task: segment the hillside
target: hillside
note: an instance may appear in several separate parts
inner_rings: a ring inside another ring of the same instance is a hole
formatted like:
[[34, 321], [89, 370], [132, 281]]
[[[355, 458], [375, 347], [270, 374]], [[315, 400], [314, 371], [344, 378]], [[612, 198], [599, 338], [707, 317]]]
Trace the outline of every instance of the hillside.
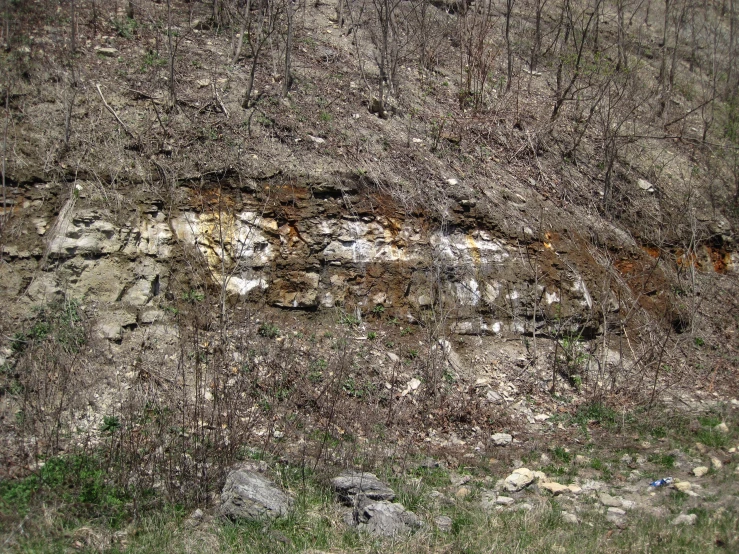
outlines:
[[[310, 533], [321, 533], [316, 549], [357, 551], [424, 549], [428, 551], [554, 551], [537, 537], [559, 528], [562, 549], [629, 551], [670, 516], [697, 514], [698, 527], [671, 527], [656, 550], [730, 548], [736, 531], [739, 290], [739, 112], [736, 22], [733, 3], [513, 0], [485, 3], [413, 0], [322, 2], [9, 0], [3, 6], [1, 70], [3, 164], [0, 221], [0, 468], [0, 540], [14, 551], [65, 550], [162, 551], [150, 534], [164, 521], [179, 552], [203, 539], [211, 551], [229, 551], [236, 536], [254, 550], [307, 551]], [[391, 482], [404, 504], [420, 515], [426, 526], [406, 539], [360, 539], [327, 499], [327, 480], [344, 467], [372, 471]], [[266, 538], [248, 538], [261, 524], [223, 526], [218, 495], [232, 467], [253, 459], [298, 500], [298, 514], [272, 524]], [[504, 477], [523, 465], [538, 470], [535, 484], [498, 503]], [[666, 475], [702, 479], [650, 498], [647, 482]], [[577, 539], [562, 528], [562, 510], [593, 529]], [[505, 541], [494, 532], [475, 545], [475, 528], [514, 528]], [[553, 492], [553, 478], [582, 491]], [[198, 507], [208, 525], [184, 518]], [[436, 520], [451, 517], [449, 536]]]

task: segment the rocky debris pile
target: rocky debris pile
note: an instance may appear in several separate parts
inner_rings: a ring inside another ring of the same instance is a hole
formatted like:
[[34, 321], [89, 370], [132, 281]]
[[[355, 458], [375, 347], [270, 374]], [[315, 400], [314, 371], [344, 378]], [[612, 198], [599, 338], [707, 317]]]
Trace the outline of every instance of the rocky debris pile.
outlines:
[[346, 470], [330, 482], [340, 502], [351, 508], [344, 514], [344, 521], [348, 525], [375, 535], [390, 536], [409, 533], [421, 526], [421, 521], [413, 512], [409, 511], [401, 504], [391, 502], [395, 497], [395, 492], [388, 486], [371, 473]]
[[229, 473], [221, 495], [220, 514], [228, 518], [236, 520], [240, 519], [253, 520], [271, 519], [287, 515], [292, 505], [292, 499], [273, 482], [257, 472], [246, 469], [238, 469]]

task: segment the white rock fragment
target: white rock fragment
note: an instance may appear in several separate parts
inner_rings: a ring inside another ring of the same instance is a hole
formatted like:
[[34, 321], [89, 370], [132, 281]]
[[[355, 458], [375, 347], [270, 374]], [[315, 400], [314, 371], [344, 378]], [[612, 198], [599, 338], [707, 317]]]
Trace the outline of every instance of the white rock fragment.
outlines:
[[527, 468], [523, 467], [517, 469], [510, 475], [506, 478], [504, 483], [505, 489], [509, 492], [517, 492], [529, 486], [535, 480], [534, 474]]
[[559, 495], [566, 491], [568, 492], [570, 491], [569, 487], [556, 482], [550, 481], [551, 482], [540, 483], [539, 488], [547, 491], [551, 493], [555, 496]]
[[697, 521], [697, 514], [681, 514], [674, 519], [671, 523], [673, 525], [695, 525]]
[[648, 181], [644, 179], [639, 179], [637, 182], [638, 187], [642, 190], [646, 192], [654, 192], [654, 186]]
[[674, 484], [674, 488], [677, 490], [681, 492], [686, 492], [691, 489], [692, 486], [690, 482], [686, 481], [679, 481]]
[[96, 49], [96, 52], [101, 55], [107, 57], [113, 57], [117, 56], [119, 52], [116, 48], [108, 47], [104, 47]]
[[709, 468], [705, 466], [700, 466], [693, 469], [693, 474], [697, 477], [701, 477], [707, 474], [709, 470]]
[[512, 435], [505, 433], [494, 433], [491, 438], [492, 441], [495, 446], [505, 446], [510, 445], [513, 439]]

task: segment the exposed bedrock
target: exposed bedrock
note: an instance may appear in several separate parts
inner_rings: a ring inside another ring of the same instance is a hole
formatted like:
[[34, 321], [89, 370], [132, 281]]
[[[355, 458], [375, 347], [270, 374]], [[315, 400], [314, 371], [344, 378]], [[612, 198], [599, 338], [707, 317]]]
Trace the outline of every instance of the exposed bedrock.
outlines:
[[[33, 201], [35, 189], [25, 190], [15, 222], [18, 238], [3, 245], [4, 257], [11, 262], [2, 268], [6, 295], [23, 299], [26, 304], [44, 303], [64, 294], [113, 307], [123, 307], [141, 318], [177, 282], [197, 288], [195, 274], [205, 276], [212, 288], [224, 287], [229, 302], [264, 302], [284, 309], [323, 310], [338, 308], [367, 314], [378, 307], [400, 319], [445, 318], [456, 334], [525, 333], [549, 319], [567, 320], [596, 333], [604, 312], [619, 312], [620, 306], [614, 280], [604, 279], [605, 269], [597, 262], [585, 241], [553, 231], [538, 236], [528, 228], [517, 237], [505, 236], [492, 215], [472, 203], [458, 202], [444, 216], [403, 212], [390, 198], [349, 185], [330, 185], [323, 183], [252, 187], [184, 187], [173, 209], [149, 198], [131, 199], [123, 208], [115, 209], [98, 194], [87, 194], [84, 183], [52, 212], [52, 202]], [[649, 254], [637, 248], [629, 267], [648, 264]]]

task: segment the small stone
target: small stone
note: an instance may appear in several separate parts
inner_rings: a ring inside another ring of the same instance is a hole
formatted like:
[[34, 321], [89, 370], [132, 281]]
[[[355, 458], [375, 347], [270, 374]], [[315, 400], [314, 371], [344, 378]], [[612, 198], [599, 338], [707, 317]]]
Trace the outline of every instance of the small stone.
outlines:
[[322, 144], [326, 142], [324, 138], [314, 136], [309, 134], [308, 136], [314, 143], [318, 144]]
[[491, 390], [488, 390], [486, 394], [486, 398], [488, 402], [495, 404], [501, 403], [503, 399], [501, 395], [495, 391]]
[[449, 179], [446, 180], [446, 181], [448, 185], [453, 186], [457, 185], [459, 181], [457, 179], [451, 178]]
[[463, 485], [467, 483], [471, 480], [471, 475], [463, 475], [452, 473], [450, 476], [451, 485], [455, 486], [459, 486]]
[[484, 490], [481, 494], [481, 498], [480, 503], [481, 507], [485, 510], [490, 510], [496, 506], [496, 492], [488, 490]]
[[539, 414], [535, 416], [534, 415], [534, 419], [539, 422], [542, 422], [547, 420], [552, 416], [545, 414]]
[[533, 510], [533, 506], [529, 503], [522, 503], [517, 506], [517, 510], [522, 511], [529, 511]]
[[418, 299], [418, 303], [420, 307], [425, 307], [434, 305], [433, 304], [433, 300], [430, 296], [421, 294], [423, 295], [419, 295]]
[[579, 521], [576, 515], [568, 512], [562, 512], [562, 519], [565, 523], [572, 524], [577, 524], [580, 522]]
[[583, 466], [589, 465], [591, 461], [590, 458], [589, 458], [579, 454], [575, 456], [574, 462], [576, 465]]
[[539, 488], [547, 491], [551, 493], [556, 496], [566, 491], [569, 491], [569, 487], [555, 482], [548, 482], [544, 483], [540, 483]]
[[532, 472], [528, 469], [523, 467], [517, 469], [505, 479], [505, 489], [509, 492], [517, 492], [527, 487], [533, 482], [535, 478]]
[[454, 502], [439, 491], [433, 490], [429, 495], [432, 501], [442, 506], [450, 506], [454, 505]]
[[697, 477], [701, 477], [707, 474], [709, 470], [709, 468], [705, 466], [700, 466], [693, 469], [693, 474]]
[[674, 487], [675, 489], [681, 492], [686, 492], [691, 489], [691, 483], [687, 481], [680, 481], [676, 483], [675, 482]]
[[466, 487], [460, 487], [455, 494], [456, 498], [460, 500], [464, 499], [465, 498], [470, 495], [470, 490]]
[[729, 429], [725, 422], [721, 422], [721, 423], [717, 425], [714, 429], [719, 432], [724, 433], [728, 433]]
[[204, 514], [201, 509], [197, 509], [192, 513], [186, 521], [185, 519], [185, 525], [189, 527], [193, 527], [193, 528], [198, 526], [202, 523], [204, 518]]
[[719, 458], [713, 457], [711, 460], [712, 467], [716, 470], [722, 469], [723, 465], [723, 464]]
[[117, 56], [119, 52], [116, 48], [108, 47], [97, 48], [96, 52], [101, 55], [107, 57], [115, 57]]
[[434, 522], [438, 530], [442, 532], [450, 532], [453, 526], [453, 522], [451, 518], [447, 516], [442, 515], [435, 518]]
[[505, 446], [510, 445], [513, 439], [512, 435], [505, 433], [497, 433], [491, 436], [491, 440], [495, 446]]
[[619, 527], [625, 527], [625, 511], [619, 508], [613, 507], [609, 507], [606, 516], [606, 520], [615, 525]]
[[515, 501], [514, 499], [510, 497], [500, 496], [495, 500], [496, 504], [504, 506], [508, 506], [514, 503]]
[[220, 513], [227, 518], [236, 520], [240, 519], [257, 520], [287, 515], [293, 501], [271, 481], [257, 473], [245, 470], [236, 470], [229, 473], [221, 495]]
[[645, 191], [648, 192], [654, 192], [654, 189], [652, 183], [644, 179], [638, 179], [637, 184], [640, 189]]
[[697, 521], [697, 514], [681, 514], [674, 519], [671, 523], [673, 525], [695, 525]]
[[631, 510], [635, 508], [636, 508], [636, 502], [631, 500], [622, 499], [621, 503], [621, 507], [626, 510]]
[[415, 513], [407, 510], [400, 504], [387, 501], [376, 501], [366, 506], [360, 510], [356, 521], [353, 516], [353, 512], [349, 510], [345, 517], [345, 522], [351, 525], [356, 525], [359, 530], [363, 530], [375, 535], [390, 537], [402, 534], [406, 534], [421, 526], [421, 522]]
[[619, 497], [614, 497], [605, 492], [601, 492], [598, 496], [599, 500], [604, 506], [618, 508], [622, 506], [623, 499]]
[[568, 487], [571, 493], [577, 495], [582, 493], [582, 488], [579, 486], [575, 484], [570, 484]]
[[705, 445], [699, 442], [698, 442], [694, 444], [696, 445], [695, 446], [698, 451], [703, 454], [707, 451], [707, 449]]
[[373, 473], [359, 472], [351, 470], [346, 470], [331, 481], [332, 486], [342, 502], [349, 506], [353, 506], [355, 498], [379, 501], [392, 501], [395, 497], [395, 493], [391, 488], [381, 481]]

